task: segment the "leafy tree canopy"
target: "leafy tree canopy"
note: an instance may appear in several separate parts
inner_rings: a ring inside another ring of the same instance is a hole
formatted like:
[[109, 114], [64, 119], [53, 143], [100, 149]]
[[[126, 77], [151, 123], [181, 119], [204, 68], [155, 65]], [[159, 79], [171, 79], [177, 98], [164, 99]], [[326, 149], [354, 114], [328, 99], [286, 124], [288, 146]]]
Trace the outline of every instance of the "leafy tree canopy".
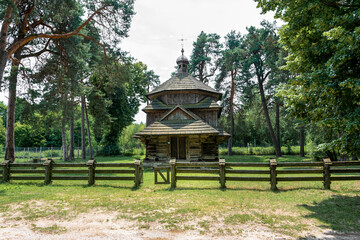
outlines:
[[317, 125], [336, 132], [338, 137], [322, 145], [324, 151], [332, 151], [337, 150], [344, 154], [359, 154], [360, 148], [359, 138], [360, 134], [360, 57], [360, 6], [359, 1], [346, 0], [342, 1], [324, 1], [320, 0], [308, 1], [268, 0], [256, 0], [264, 12], [275, 11], [275, 16], [287, 22], [280, 30], [281, 41], [289, 52], [286, 68], [296, 75], [287, 85], [283, 87], [279, 96], [283, 97], [290, 113], [297, 118], [306, 120]]
[[189, 72], [195, 77], [201, 81], [205, 83], [209, 82], [210, 78], [214, 76], [219, 64], [219, 59], [222, 48], [222, 46], [219, 41], [221, 37], [217, 34], [207, 34], [202, 31], [197, 38], [197, 39], [193, 44], [193, 48], [190, 60]]

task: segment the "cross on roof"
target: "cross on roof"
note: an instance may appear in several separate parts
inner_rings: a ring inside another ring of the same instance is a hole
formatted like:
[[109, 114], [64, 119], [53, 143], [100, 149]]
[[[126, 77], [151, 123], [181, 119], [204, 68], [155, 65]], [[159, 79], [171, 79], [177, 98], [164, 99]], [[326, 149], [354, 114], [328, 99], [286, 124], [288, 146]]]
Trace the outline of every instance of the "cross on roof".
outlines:
[[180, 38], [182, 39], [178, 39], [178, 41], [181, 41], [182, 50], [182, 54], [184, 53], [184, 49], [183, 51], [184, 46], [185, 45], [183, 45], [185, 40], [186, 40], [188, 39]]

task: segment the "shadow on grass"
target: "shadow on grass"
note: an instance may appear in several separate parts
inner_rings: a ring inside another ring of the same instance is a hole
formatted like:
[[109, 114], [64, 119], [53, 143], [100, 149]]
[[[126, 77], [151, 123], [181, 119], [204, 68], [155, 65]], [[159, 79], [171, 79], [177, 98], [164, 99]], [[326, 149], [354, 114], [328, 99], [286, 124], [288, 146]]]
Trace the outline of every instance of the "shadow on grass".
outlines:
[[[131, 189], [132, 191], [136, 191], [141, 189], [141, 185], [140, 187], [135, 187], [134, 185], [130, 186], [130, 182], [128, 187], [123, 185], [121, 186], [117, 185], [105, 184], [100, 184], [102, 183], [92, 185], [86, 184], [68, 184], [54, 183], [48, 184], [33, 182], [26, 182], [10, 183], [6, 183], [2, 182], [2, 184], [7, 184], [15, 186], [24, 186], [43, 187], [50, 187], [59, 188], [70, 187], [68, 188], [75, 187], [90, 188], [99, 189], [104, 188], [123, 189]], [[5, 193], [5, 190], [0, 190], [0, 195]]]
[[[310, 218], [314, 218], [320, 220], [324, 225], [320, 227], [330, 228], [332, 231], [324, 234], [328, 235], [322, 239], [360, 239], [360, 226], [359, 222], [360, 216], [360, 196], [338, 196], [334, 195], [334, 196], [330, 198], [320, 202], [316, 202], [312, 205], [300, 205], [312, 212], [305, 217]], [[303, 239], [315, 239], [315, 237], [310, 235]]]

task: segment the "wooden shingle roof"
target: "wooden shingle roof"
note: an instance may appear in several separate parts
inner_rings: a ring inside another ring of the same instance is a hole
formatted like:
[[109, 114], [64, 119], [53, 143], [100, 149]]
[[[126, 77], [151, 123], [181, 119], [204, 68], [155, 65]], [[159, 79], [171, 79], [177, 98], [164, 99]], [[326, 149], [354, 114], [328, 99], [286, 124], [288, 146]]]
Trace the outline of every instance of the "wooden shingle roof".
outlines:
[[134, 137], [141, 137], [159, 135], [195, 135], [208, 134], [222, 136], [231, 136], [222, 130], [214, 128], [200, 119], [196, 120], [192, 119], [183, 119], [181, 120], [175, 120], [157, 121], [135, 134]]
[[161, 94], [159, 93], [170, 91], [181, 91], [188, 90], [186, 91], [192, 90], [203, 91], [211, 93], [217, 95], [218, 99], [222, 98], [221, 97], [221, 93], [193, 77], [190, 74], [186, 73], [180, 73], [173, 77], [168, 80], [159, 86], [149, 93], [147, 95], [151, 100], [151, 96]]
[[[206, 97], [198, 103], [194, 104], [183, 104], [182, 106], [187, 109], [221, 109], [221, 106], [215, 101], [210, 97]], [[144, 108], [143, 109], [144, 113], [145, 112], [153, 110], [166, 110], [171, 109], [176, 105], [167, 105], [157, 99], [154, 99], [151, 103]]]

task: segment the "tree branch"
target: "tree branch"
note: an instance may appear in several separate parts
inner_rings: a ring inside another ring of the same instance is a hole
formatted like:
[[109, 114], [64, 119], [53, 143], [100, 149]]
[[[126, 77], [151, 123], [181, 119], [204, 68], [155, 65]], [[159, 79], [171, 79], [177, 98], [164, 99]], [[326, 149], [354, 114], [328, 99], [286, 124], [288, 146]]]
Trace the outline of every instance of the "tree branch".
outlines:
[[50, 52], [50, 53], [58, 55], [58, 53], [50, 50], [48, 49], [47, 48], [51, 40], [52, 39], [49, 39], [46, 44], [44, 48], [41, 50], [35, 53], [33, 53], [25, 55], [21, 55], [21, 58], [33, 57], [37, 57], [41, 55], [42, 53], [46, 52]]
[[29, 42], [35, 39], [41, 38], [60, 39], [68, 38], [75, 35], [79, 35], [79, 31], [83, 28], [90, 22], [92, 18], [108, 6], [109, 5], [104, 5], [104, 6], [95, 11], [86, 21], [73, 31], [68, 33], [58, 34], [43, 34], [31, 35], [21, 40], [15, 42], [9, 47], [7, 53], [8, 51], [7, 57], [10, 57], [15, 51]]

